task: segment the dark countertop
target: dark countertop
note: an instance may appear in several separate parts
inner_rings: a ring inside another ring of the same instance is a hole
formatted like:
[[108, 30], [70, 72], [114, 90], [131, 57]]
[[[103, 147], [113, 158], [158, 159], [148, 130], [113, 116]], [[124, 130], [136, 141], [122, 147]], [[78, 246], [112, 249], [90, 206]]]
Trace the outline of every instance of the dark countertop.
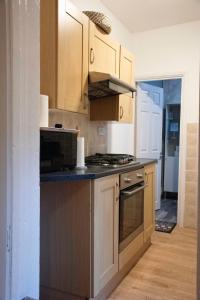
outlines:
[[136, 159], [137, 164], [132, 164], [115, 168], [111, 167], [91, 166], [90, 165], [87, 169], [81, 170], [77, 169], [69, 170], [61, 172], [57, 172], [41, 174], [40, 177], [40, 182], [52, 182], [59, 181], [74, 180], [78, 180], [95, 179], [107, 176], [114, 174], [119, 174], [127, 172], [134, 170], [136, 170], [145, 166], [146, 165], [153, 163], [157, 163], [157, 160], [153, 159], [146, 159], [140, 158], [142, 159]]

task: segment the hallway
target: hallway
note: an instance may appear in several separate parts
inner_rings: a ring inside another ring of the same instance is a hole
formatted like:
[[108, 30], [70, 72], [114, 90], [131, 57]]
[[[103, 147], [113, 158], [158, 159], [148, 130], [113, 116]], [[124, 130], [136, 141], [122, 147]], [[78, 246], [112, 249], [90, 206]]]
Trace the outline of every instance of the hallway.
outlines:
[[110, 297], [109, 300], [195, 300], [196, 286], [195, 282], [196, 278], [196, 231], [177, 227], [171, 234], [156, 232], [153, 234], [152, 241], [152, 246], [147, 251], [130, 273], [129, 273]]

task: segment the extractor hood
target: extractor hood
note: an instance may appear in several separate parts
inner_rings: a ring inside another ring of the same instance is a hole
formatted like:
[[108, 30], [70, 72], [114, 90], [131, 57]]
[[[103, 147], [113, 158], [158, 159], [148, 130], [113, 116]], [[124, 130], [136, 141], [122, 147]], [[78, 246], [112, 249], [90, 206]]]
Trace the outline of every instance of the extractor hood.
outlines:
[[96, 72], [91, 72], [90, 71], [89, 76], [88, 95], [90, 100], [93, 100], [106, 97], [122, 94], [128, 93], [132, 93], [132, 97], [133, 97], [133, 93], [137, 90], [132, 86], [112, 75], [106, 73]]

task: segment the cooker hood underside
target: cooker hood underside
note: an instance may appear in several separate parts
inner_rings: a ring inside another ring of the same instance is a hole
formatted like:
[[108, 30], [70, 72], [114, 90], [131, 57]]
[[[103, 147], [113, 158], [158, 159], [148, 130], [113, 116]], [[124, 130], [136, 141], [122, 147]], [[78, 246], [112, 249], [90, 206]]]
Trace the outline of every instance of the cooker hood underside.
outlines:
[[132, 86], [119, 79], [112, 75], [106, 73], [96, 72], [91, 72], [90, 71], [89, 76], [88, 95], [90, 100], [93, 100], [106, 97], [113, 96], [121, 94], [132, 93], [132, 97], [133, 97], [133, 93], [137, 90]]

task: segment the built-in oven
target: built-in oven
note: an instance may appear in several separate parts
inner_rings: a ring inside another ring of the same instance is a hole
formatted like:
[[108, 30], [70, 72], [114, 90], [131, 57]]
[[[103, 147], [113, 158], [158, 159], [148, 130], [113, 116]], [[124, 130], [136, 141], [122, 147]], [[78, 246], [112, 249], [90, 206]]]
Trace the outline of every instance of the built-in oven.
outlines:
[[144, 227], [144, 172], [144, 168], [142, 168], [137, 170], [126, 173], [120, 175], [120, 191], [119, 214], [119, 253], [139, 234], [143, 231]]

